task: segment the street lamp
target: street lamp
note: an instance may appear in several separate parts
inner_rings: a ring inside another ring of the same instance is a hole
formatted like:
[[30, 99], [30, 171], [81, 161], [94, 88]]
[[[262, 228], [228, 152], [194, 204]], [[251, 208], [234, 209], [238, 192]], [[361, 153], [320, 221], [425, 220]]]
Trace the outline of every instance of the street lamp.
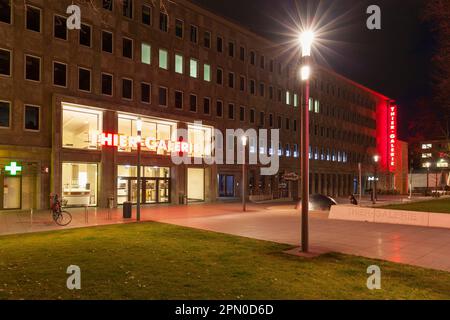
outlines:
[[425, 165], [425, 166], [427, 169], [427, 179], [426, 177], [427, 183], [426, 192], [425, 196], [428, 196], [429, 190], [429, 171], [431, 164], [430, 162], [426, 162]]
[[300, 73], [302, 84], [302, 119], [301, 142], [302, 157], [301, 158], [302, 190], [302, 194], [301, 198], [302, 202], [301, 208], [301, 248], [303, 252], [308, 252], [309, 248], [309, 230], [308, 225], [309, 203], [309, 106], [311, 65], [311, 50], [314, 39], [314, 33], [311, 31], [303, 31], [299, 37], [302, 53], [302, 63]]
[[140, 215], [141, 193], [141, 153], [142, 131], [142, 121], [139, 117], [136, 122], [137, 136], [138, 139], [137, 144], [137, 200], [136, 217], [137, 221], [140, 221]]
[[375, 204], [377, 200], [377, 175], [378, 163], [380, 159], [380, 156], [378, 155], [374, 155], [373, 159], [374, 161], [374, 177], [373, 194], [373, 204]]
[[243, 212], [247, 211], [246, 210], [246, 187], [245, 168], [245, 162], [246, 164], [245, 156], [246, 152], [247, 138], [246, 136], [242, 136], [241, 140], [243, 148], [242, 149], [242, 161], [243, 159], [242, 166], [242, 182], [241, 180], [242, 188], [242, 200]]

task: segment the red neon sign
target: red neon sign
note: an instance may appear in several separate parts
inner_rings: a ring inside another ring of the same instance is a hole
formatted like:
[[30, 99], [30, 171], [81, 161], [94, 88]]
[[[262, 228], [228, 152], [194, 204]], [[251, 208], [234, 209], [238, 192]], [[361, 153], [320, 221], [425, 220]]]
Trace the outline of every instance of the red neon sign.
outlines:
[[396, 166], [396, 157], [395, 153], [396, 153], [397, 131], [397, 106], [393, 105], [391, 105], [390, 107], [389, 105], [388, 120], [388, 157], [389, 161], [388, 163], [389, 169], [390, 171], [394, 171]]

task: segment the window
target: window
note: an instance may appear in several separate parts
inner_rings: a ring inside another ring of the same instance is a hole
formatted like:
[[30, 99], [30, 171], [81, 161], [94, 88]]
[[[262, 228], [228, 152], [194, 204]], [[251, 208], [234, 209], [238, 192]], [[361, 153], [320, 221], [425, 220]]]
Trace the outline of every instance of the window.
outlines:
[[66, 18], [58, 15], [55, 15], [54, 18], [54, 37], [58, 39], [67, 40], [67, 33]]
[[422, 144], [422, 148], [423, 150], [432, 149], [432, 144]]
[[143, 5], [142, 8], [142, 23], [149, 26], [152, 24], [152, 9], [151, 7], [147, 5]]
[[150, 65], [151, 63], [151, 47], [149, 44], [143, 43], [141, 45], [141, 61], [142, 63]]
[[166, 13], [162, 12], [160, 12], [159, 27], [162, 32], [168, 32], [168, 15]]
[[11, 63], [12, 65], [11, 56], [11, 52], [8, 50], [4, 49], [0, 49], [0, 75], [7, 76], [11, 76]]
[[204, 69], [203, 67], [204, 75], [204, 81], [210, 82], [211, 80], [211, 68], [209, 64], [204, 64]]
[[41, 10], [38, 8], [27, 5], [26, 8], [26, 28], [31, 31], [40, 32], [41, 26]]
[[241, 122], [245, 121], [245, 108], [244, 106], [240, 106], [239, 117], [240, 121], [243, 121]]
[[194, 43], [197, 43], [198, 41], [198, 28], [196, 26], [192, 25], [191, 24], [190, 31], [190, 41]]
[[40, 69], [41, 59], [38, 57], [26, 55], [25, 60], [25, 79], [35, 81], [40, 81]]
[[273, 127], [273, 114], [269, 114], [269, 127]]
[[278, 89], [278, 102], [280, 102], [281, 104], [282, 100], [282, 90], [280, 89]]
[[79, 32], [79, 44], [84, 46], [91, 47], [91, 28], [90, 26], [85, 24], [81, 24], [81, 28]]
[[264, 83], [260, 83], [260, 96], [263, 97], [265, 96], [265, 85]]
[[265, 67], [265, 58], [266, 57], [262, 56], [260, 58], [260, 66], [263, 70]]
[[252, 109], [250, 111], [250, 123], [254, 124], [255, 122], [255, 111], [256, 110]]
[[241, 75], [240, 78], [240, 91], [245, 91], [245, 77]]
[[193, 112], [197, 112], [197, 96], [192, 94], [190, 96], [189, 102], [190, 100], [190, 111]]
[[233, 42], [229, 42], [228, 48], [229, 54], [230, 57], [234, 57], [235, 53], [234, 44]]
[[234, 84], [235, 80], [234, 77], [234, 73], [230, 72], [228, 75], [228, 84], [230, 88], [234, 88]]
[[298, 107], [298, 103], [299, 103], [298, 99], [298, 95], [294, 93], [293, 97], [294, 101], [294, 107]]
[[211, 111], [210, 108], [211, 99], [209, 98], [204, 98], [203, 103], [203, 113], [209, 115]]
[[55, 62], [53, 62], [53, 84], [57, 86], [66, 87], [67, 85], [67, 65], [63, 63]]
[[194, 59], [190, 59], [190, 76], [193, 78], [198, 78], [198, 61]]
[[183, 109], [183, 92], [179, 91], [175, 91], [175, 108], [178, 109]]
[[244, 47], [240, 47], [240, 59], [241, 61], [245, 61], [245, 49]]
[[223, 102], [221, 101], [217, 101], [216, 104], [216, 116], [219, 117], [223, 117]]
[[0, 21], [6, 23], [11, 24], [12, 13], [11, 0], [3, 0], [1, 1], [0, 2]]
[[11, 115], [10, 110], [10, 102], [0, 101], [0, 128], [9, 128], [10, 126], [11, 119], [10, 118]]
[[251, 51], [250, 54], [250, 63], [253, 65], [255, 65], [256, 61], [256, 55], [254, 51]]
[[175, 54], [175, 72], [179, 74], [183, 74], [184, 70], [183, 72], [184, 64], [184, 60], [183, 56], [179, 54]]
[[293, 129], [296, 133], [297, 129], [297, 120], [294, 119], [293, 122]]
[[131, 59], [133, 59], [133, 40], [128, 38], [123, 38], [123, 54], [122, 52], [123, 57]]
[[223, 83], [223, 73], [222, 69], [218, 68], [217, 71], [216, 79], [217, 83], [217, 84], [222, 85]]
[[261, 111], [260, 113], [259, 124], [262, 128], [265, 124], [265, 116], [264, 112]]
[[228, 104], [228, 119], [233, 120], [234, 120], [234, 104], [230, 104], [232, 103]]
[[159, 67], [163, 69], [168, 70], [168, 52], [166, 50], [162, 49], [160, 49], [159, 52]]
[[281, 116], [278, 116], [277, 121], [277, 127], [278, 129], [282, 129], [282, 120]]
[[314, 109], [315, 113], [320, 113], [320, 104], [319, 100], [315, 100], [314, 103]]
[[104, 9], [111, 11], [113, 10], [113, 0], [103, 0], [102, 3], [103, 10]]
[[288, 91], [286, 91], [286, 104], [289, 105], [290, 105], [290, 92]]
[[223, 39], [221, 37], [217, 37], [217, 51], [220, 53], [224, 52], [223, 51]]
[[159, 87], [159, 105], [162, 106], [167, 107], [167, 88], [163, 87]]
[[37, 106], [25, 105], [24, 116], [24, 126], [25, 130], [38, 131], [39, 131], [40, 127], [40, 107]]
[[110, 32], [106, 31], [102, 31], [102, 51], [105, 52], [109, 53], [113, 53], [113, 34]]
[[102, 88], [101, 86], [102, 93], [103, 95], [112, 96], [113, 94], [113, 77], [111, 74], [103, 73], [101, 74]]
[[184, 24], [182, 20], [176, 19], [175, 22], [175, 33], [176, 37], [183, 39]]
[[205, 31], [204, 34], [204, 47], [210, 49], [211, 47], [211, 33], [209, 31]]
[[147, 83], [142, 82], [141, 85], [141, 102], [148, 104], [150, 104], [151, 100], [151, 85]]
[[272, 60], [270, 60], [269, 64], [269, 68], [270, 72], [273, 72], [274, 70], [274, 61]]
[[124, 78], [122, 80], [122, 98], [129, 100], [132, 100], [133, 98], [133, 80]]
[[272, 100], [273, 100], [274, 96], [274, 89], [271, 85], [269, 88], [269, 99]]
[[79, 90], [84, 91], [90, 92], [91, 90], [91, 71], [88, 69], [78, 67], [78, 86]]
[[290, 130], [290, 119], [288, 118], [287, 117], [285, 123], [286, 125], [285, 126], [286, 130]]
[[422, 158], [427, 159], [428, 158], [432, 158], [432, 153], [422, 153]]
[[[63, 197], [67, 197], [68, 201], [68, 205], [75, 207], [91, 206], [97, 206], [98, 184], [99, 171], [97, 163], [72, 163], [62, 162], [62, 185], [64, 186]], [[84, 197], [72, 197], [69, 195], [79, 193], [81, 189], [83, 191]]]
[[62, 105], [62, 132], [63, 148], [87, 149], [91, 150], [95, 150], [99, 149], [97, 139], [92, 139], [93, 134], [98, 134], [102, 132], [102, 112], [86, 108], [77, 107], [64, 103]]
[[132, 19], [133, 17], [133, 0], [124, 0], [122, 1], [123, 5], [123, 16]]
[[256, 80], [250, 80], [250, 93], [254, 95], [256, 94], [255, 81]]

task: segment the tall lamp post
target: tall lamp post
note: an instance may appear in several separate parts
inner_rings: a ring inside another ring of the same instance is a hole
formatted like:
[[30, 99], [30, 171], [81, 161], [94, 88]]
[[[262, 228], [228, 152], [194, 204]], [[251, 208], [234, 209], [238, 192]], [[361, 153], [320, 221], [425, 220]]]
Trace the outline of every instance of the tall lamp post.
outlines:
[[308, 225], [309, 203], [309, 107], [311, 63], [311, 50], [314, 39], [314, 33], [311, 31], [303, 31], [299, 38], [302, 51], [302, 63], [300, 72], [302, 84], [302, 119], [301, 142], [302, 157], [301, 158], [302, 189], [301, 204], [301, 250], [306, 253], [309, 249], [309, 229]]
[[373, 193], [374, 191], [373, 198], [374, 204], [376, 203], [377, 199], [377, 185], [378, 167], [378, 163], [380, 159], [380, 156], [378, 155], [374, 155], [373, 159], [374, 161], [374, 188]]
[[246, 136], [242, 136], [241, 140], [242, 142], [242, 150], [243, 148], [242, 154], [242, 158], [243, 162], [242, 163], [242, 182], [241, 180], [242, 188], [242, 200], [243, 212], [246, 212], [246, 180], [245, 167], [246, 161], [245, 156], [246, 152], [247, 138]]
[[432, 163], [428, 162], [424, 164], [427, 169], [427, 173], [426, 178], [427, 181], [426, 192], [425, 196], [428, 196], [429, 190], [429, 171], [431, 164]]
[[136, 123], [137, 135], [138, 139], [137, 144], [137, 200], [136, 217], [137, 221], [140, 221], [140, 216], [141, 194], [141, 152], [142, 130], [142, 120], [139, 118]]

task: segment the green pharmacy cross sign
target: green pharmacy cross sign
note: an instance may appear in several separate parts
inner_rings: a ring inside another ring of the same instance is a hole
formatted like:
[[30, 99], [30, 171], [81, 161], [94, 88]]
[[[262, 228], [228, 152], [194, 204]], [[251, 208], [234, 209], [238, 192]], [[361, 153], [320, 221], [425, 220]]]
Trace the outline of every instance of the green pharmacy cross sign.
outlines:
[[7, 171], [12, 175], [14, 176], [17, 175], [17, 172], [21, 172], [22, 170], [22, 166], [18, 166], [16, 162], [11, 162], [10, 165], [6, 166], [5, 169]]

